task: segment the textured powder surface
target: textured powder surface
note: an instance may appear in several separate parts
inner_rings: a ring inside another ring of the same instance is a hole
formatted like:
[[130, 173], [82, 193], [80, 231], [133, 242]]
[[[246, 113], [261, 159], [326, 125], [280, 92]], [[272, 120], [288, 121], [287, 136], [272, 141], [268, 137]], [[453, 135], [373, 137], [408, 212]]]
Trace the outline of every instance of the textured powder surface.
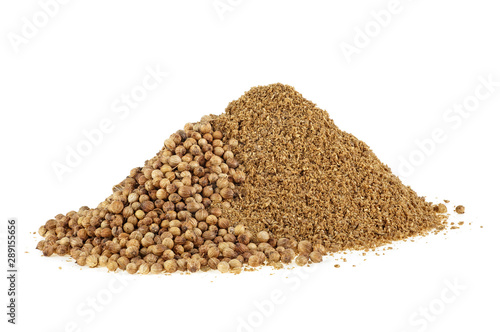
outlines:
[[328, 113], [304, 98], [290, 86], [278, 84], [252, 88], [239, 99], [230, 103], [224, 114], [213, 118], [211, 122], [214, 128], [239, 141], [239, 145], [235, 150], [235, 157], [243, 164], [247, 177], [246, 182], [237, 189], [237, 198], [229, 209], [223, 213], [236, 224], [241, 222], [254, 231], [269, 230], [275, 238], [287, 237], [321, 243], [330, 251], [371, 248], [394, 241], [444, 228], [442, 218], [424, 198], [417, 195], [410, 187], [406, 186], [375, 155], [366, 144], [350, 134], [339, 129], [329, 117]]

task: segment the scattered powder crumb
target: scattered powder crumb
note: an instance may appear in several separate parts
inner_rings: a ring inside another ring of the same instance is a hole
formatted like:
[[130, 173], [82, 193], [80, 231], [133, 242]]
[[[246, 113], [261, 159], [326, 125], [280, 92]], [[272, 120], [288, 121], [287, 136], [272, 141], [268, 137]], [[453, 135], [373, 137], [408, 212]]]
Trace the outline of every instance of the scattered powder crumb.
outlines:
[[440, 203], [434, 206], [434, 211], [436, 211], [438, 213], [445, 213], [447, 212], [447, 208], [444, 204]]

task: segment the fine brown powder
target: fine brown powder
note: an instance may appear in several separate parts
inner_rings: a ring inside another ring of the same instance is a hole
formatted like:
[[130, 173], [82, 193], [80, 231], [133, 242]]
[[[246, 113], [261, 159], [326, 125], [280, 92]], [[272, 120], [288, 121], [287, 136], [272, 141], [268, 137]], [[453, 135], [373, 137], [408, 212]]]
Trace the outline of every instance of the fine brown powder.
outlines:
[[241, 160], [247, 174], [247, 181], [236, 191], [239, 197], [225, 213], [228, 218], [243, 223], [255, 232], [266, 229], [277, 237], [292, 237], [299, 240], [305, 239], [322, 244], [330, 251], [349, 249], [365, 249], [443, 228], [442, 220], [433, 209], [432, 204], [416, 194], [410, 187], [406, 186], [375, 155], [365, 143], [338, 128], [325, 112], [303, 97], [291, 87], [283, 84], [253, 87], [239, 99], [230, 103], [224, 114], [213, 119], [212, 126], [241, 142], [234, 151], [236, 159]]

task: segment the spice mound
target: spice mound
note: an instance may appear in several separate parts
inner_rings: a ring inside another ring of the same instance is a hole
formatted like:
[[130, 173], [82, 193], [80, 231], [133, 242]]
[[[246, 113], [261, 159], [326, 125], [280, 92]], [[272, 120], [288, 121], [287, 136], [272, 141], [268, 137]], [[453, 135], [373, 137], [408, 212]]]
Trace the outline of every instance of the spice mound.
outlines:
[[39, 232], [45, 238], [36, 246], [45, 256], [70, 254], [80, 266], [106, 267], [111, 271], [122, 269], [132, 274], [214, 271], [239, 273], [242, 269], [266, 265], [278, 268], [293, 262], [300, 266], [320, 262], [325, 254], [347, 249], [368, 249], [406, 238], [444, 229], [445, 217], [441, 211], [400, 181], [375, 155], [365, 143], [338, 128], [326, 113], [286, 84], [253, 87], [237, 100], [230, 103], [224, 114], [205, 116], [197, 123], [189, 123], [168, 138], [159, 152], [142, 167], [134, 168], [122, 182], [113, 187], [113, 193], [95, 208], [82, 207], [78, 210], [55, 216], [40, 227]]
[[440, 216], [433, 211], [433, 206], [400, 181], [375, 155], [366, 144], [350, 134], [340, 130], [329, 117], [328, 113], [318, 108], [291, 87], [280, 84], [253, 88], [239, 99], [229, 104], [225, 113], [214, 120], [215, 127], [227, 134], [229, 138], [237, 138], [240, 143], [233, 151], [236, 158], [245, 165], [247, 180], [240, 189], [242, 199], [236, 200], [226, 214], [231, 220], [238, 220], [255, 232], [266, 229], [277, 237], [289, 237], [322, 244], [330, 251], [349, 249], [366, 249], [412, 236], [424, 234], [431, 230], [443, 227]]

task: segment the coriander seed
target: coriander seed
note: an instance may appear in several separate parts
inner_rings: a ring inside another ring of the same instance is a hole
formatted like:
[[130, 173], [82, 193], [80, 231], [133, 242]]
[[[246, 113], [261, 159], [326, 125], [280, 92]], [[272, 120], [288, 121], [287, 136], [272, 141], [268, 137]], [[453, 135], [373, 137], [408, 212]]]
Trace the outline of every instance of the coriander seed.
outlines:
[[323, 260], [322, 258], [322, 254], [318, 251], [313, 251], [309, 256], [312, 262], [317, 263], [321, 262]]
[[257, 233], [257, 240], [260, 242], [267, 242], [269, 239], [270, 238], [268, 232], [264, 231], [260, 231], [262, 232]]
[[151, 273], [154, 274], [158, 274], [162, 272], [164, 266], [162, 264], [158, 263], [154, 263], [153, 265], [152, 263], [151, 269]]
[[302, 266], [306, 265], [308, 261], [308, 257], [302, 254], [296, 257], [295, 261], [298, 266]]
[[138, 269], [137, 265], [133, 263], [130, 263], [126, 265], [126, 271], [130, 274], [135, 274], [138, 270]]
[[225, 273], [229, 272], [230, 268], [230, 266], [228, 262], [223, 261], [218, 264], [217, 268], [221, 273]]

